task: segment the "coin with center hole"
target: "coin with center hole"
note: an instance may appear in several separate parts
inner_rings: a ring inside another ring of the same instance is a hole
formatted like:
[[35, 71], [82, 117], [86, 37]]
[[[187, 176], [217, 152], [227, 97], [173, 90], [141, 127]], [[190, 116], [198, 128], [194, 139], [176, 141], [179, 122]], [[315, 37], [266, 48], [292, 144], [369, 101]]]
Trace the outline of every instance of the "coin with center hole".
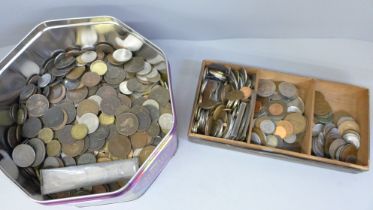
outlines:
[[71, 123], [75, 120], [76, 116], [76, 113], [77, 115], [76, 110], [74, 104], [70, 101], [64, 101], [66, 102], [56, 105], [60, 107], [66, 112], [67, 116], [67, 122], [65, 123], [69, 124]]

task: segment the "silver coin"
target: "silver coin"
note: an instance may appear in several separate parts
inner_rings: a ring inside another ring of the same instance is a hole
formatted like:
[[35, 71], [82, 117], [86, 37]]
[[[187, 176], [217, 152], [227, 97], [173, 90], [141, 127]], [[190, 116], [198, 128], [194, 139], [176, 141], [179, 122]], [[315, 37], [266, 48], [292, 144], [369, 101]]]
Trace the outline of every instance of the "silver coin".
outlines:
[[292, 144], [296, 142], [297, 138], [298, 137], [294, 134], [289, 136], [284, 138], [284, 141], [289, 144]]
[[347, 142], [353, 144], [358, 150], [360, 147], [360, 136], [356, 133], [346, 133], [343, 135], [343, 139]]
[[255, 145], [256, 144], [260, 145], [261, 143], [261, 142], [260, 138], [258, 134], [254, 132], [252, 132], [251, 135], [251, 143], [252, 141]]
[[271, 120], [266, 120], [268, 119], [264, 120], [260, 123], [259, 127], [260, 126], [261, 131], [262, 131], [266, 134], [272, 134], [275, 130], [276, 126], [274, 122]]
[[82, 53], [80, 57], [82, 62], [85, 63], [90, 63], [96, 60], [97, 56], [97, 53], [94, 51], [87, 51], [83, 53], [83, 55]]
[[297, 97], [287, 103], [288, 108], [288, 112], [295, 112], [304, 113], [304, 104], [303, 100], [299, 97]]
[[43, 169], [56, 168], [62, 167], [61, 166], [61, 160], [59, 158], [55, 157], [47, 157], [44, 161], [43, 165]]
[[87, 164], [96, 163], [96, 157], [91, 153], [85, 153], [81, 155], [77, 158], [77, 165], [82, 165]]
[[312, 136], [317, 136], [323, 131], [324, 125], [322, 124], [315, 124], [312, 129]]
[[143, 57], [135, 56], [137, 57], [134, 57], [128, 62], [124, 65], [124, 70], [127, 72], [132, 73], [136, 73], [141, 71], [144, 70], [145, 66], [145, 61]]
[[156, 87], [152, 88], [151, 93], [150, 93], [148, 98], [156, 100], [159, 104], [161, 106], [163, 106], [169, 103], [170, 99], [170, 95], [168, 90], [166, 88], [159, 86], [154, 86]]
[[332, 159], [335, 159], [336, 158], [335, 154], [336, 156], [336, 152], [339, 147], [344, 145], [347, 143], [342, 139], [337, 139], [333, 141], [330, 146], [328, 150], [330, 155]]
[[124, 48], [120, 48], [120, 49], [115, 50], [112, 55], [114, 60], [120, 63], [126, 62], [130, 60], [132, 57], [132, 52]]
[[28, 144], [32, 146], [35, 152], [35, 160], [32, 165], [32, 167], [36, 167], [40, 165], [44, 160], [46, 153], [46, 149], [44, 144], [43, 141], [37, 138], [34, 138], [30, 140], [29, 139]]
[[94, 132], [98, 129], [99, 125], [99, 120], [97, 116], [95, 114], [91, 113], [86, 113], [81, 116], [82, 117], [77, 118], [78, 123], [85, 124], [87, 126], [89, 134]]
[[172, 129], [174, 121], [173, 123], [173, 115], [169, 113], [166, 113], [162, 114], [159, 118], [159, 124], [163, 133], [167, 133]]
[[29, 145], [25, 144], [21, 144], [17, 146], [16, 146], [13, 151], [12, 154], [12, 158], [15, 164], [20, 167], [28, 167], [32, 165], [34, 163], [36, 155], [34, 149]]
[[63, 162], [64, 162], [64, 166], [75, 166], [76, 164], [76, 162], [74, 158], [69, 156], [66, 156], [62, 158]]
[[136, 73], [138, 76], [144, 76], [148, 74], [152, 71], [152, 67], [151, 64], [147, 63], [149, 62], [144, 62], [144, 69]]
[[80, 80], [74, 80], [64, 79], [63, 81], [63, 85], [65, 86], [67, 90], [72, 90], [76, 89], [80, 87]]
[[39, 131], [42, 127], [41, 120], [40, 122], [39, 118], [31, 117], [27, 119], [23, 125], [22, 130], [22, 136], [28, 138], [32, 138], [37, 136]]
[[266, 144], [267, 146], [276, 147], [279, 145], [279, 139], [274, 135], [268, 135], [266, 138]]
[[119, 88], [120, 92], [126, 95], [131, 95], [133, 92], [128, 89], [127, 85], [128, 81], [124, 81], [119, 84]]
[[43, 74], [39, 79], [38, 82], [38, 86], [41, 88], [43, 88], [47, 86], [52, 80], [52, 75], [48, 73]]
[[278, 87], [279, 89], [280, 94], [288, 98], [293, 98], [297, 96], [298, 94], [298, 90], [294, 84], [287, 82], [281, 82]]
[[267, 79], [260, 79], [259, 82], [257, 94], [262, 97], [268, 97], [274, 94], [276, 90], [276, 86], [273, 80]]

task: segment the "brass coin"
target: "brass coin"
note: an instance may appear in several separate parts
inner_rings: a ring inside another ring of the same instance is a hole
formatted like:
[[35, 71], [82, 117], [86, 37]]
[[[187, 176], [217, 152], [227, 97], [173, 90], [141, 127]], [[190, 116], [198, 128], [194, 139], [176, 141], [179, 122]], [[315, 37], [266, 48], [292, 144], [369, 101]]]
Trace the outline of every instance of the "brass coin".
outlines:
[[244, 95], [242, 91], [238, 90], [234, 90], [227, 92], [225, 95], [225, 99], [230, 100], [240, 100], [244, 98]]
[[54, 137], [54, 133], [52, 129], [46, 127], [39, 130], [38, 137], [40, 139], [45, 143], [49, 143], [53, 138]]
[[68, 79], [71, 80], [76, 80], [80, 78], [83, 74], [85, 71], [85, 66], [78, 66], [74, 68], [66, 75], [67, 80]]
[[349, 120], [342, 122], [338, 127], [339, 132], [342, 136], [347, 130], [352, 130], [358, 132], [360, 131], [360, 128], [357, 122], [353, 120]]
[[82, 77], [81, 81], [82, 83], [83, 84], [88, 87], [93, 87], [99, 84], [101, 80], [101, 76], [94, 72], [86, 72]]
[[149, 145], [145, 147], [141, 150], [139, 157], [140, 165], [142, 165], [147, 159], [154, 150], [155, 148], [155, 146], [151, 145]]
[[29, 116], [34, 117], [39, 117], [43, 115], [47, 111], [49, 107], [49, 103], [48, 99], [44, 96], [40, 94], [34, 94], [26, 101], [26, 105], [28, 112]]
[[22, 128], [22, 136], [28, 138], [32, 138], [37, 136], [39, 131], [42, 127], [41, 121], [37, 118], [31, 117], [26, 120]]
[[285, 118], [285, 120], [289, 121], [293, 126], [294, 128], [294, 133], [297, 134], [304, 132], [306, 128], [306, 119], [302, 114], [298, 113], [289, 113]]
[[54, 104], [59, 103], [64, 98], [66, 94], [66, 90], [65, 86], [61, 84], [58, 84], [51, 87], [50, 88], [50, 89], [48, 97], [49, 101]]
[[351, 144], [347, 144], [345, 147], [341, 152], [340, 156], [340, 160], [351, 163], [356, 163], [357, 161], [357, 155], [358, 149], [357, 151], [356, 147]]
[[105, 62], [101, 60], [97, 60], [92, 63], [91, 63], [90, 67], [90, 71], [93, 72], [97, 73], [99, 75], [104, 75], [107, 71], [107, 66]]
[[118, 134], [115, 134], [111, 136], [108, 141], [108, 147], [110, 154], [118, 158], [123, 159], [127, 158], [127, 157], [131, 150], [131, 145], [130, 141], [127, 136], [123, 136]]
[[62, 144], [62, 152], [68, 156], [71, 157], [75, 157], [82, 154], [83, 153], [84, 145], [84, 141], [77, 141], [71, 144]]
[[72, 126], [71, 131], [71, 136], [76, 140], [82, 140], [86, 137], [88, 133], [88, 129], [86, 125], [84, 124], [76, 124]]
[[130, 136], [131, 144], [133, 149], [140, 148], [141, 148], [147, 145], [148, 142], [150, 137], [147, 133], [143, 132], [136, 132], [136, 133]]
[[129, 136], [135, 133], [137, 130], [139, 126], [139, 122], [137, 117], [135, 114], [131, 113], [123, 113], [119, 115], [118, 114], [116, 121], [116, 127], [118, 132], [123, 135], [128, 136]]
[[47, 155], [51, 157], [55, 157], [60, 155], [61, 151], [61, 146], [60, 142], [56, 140], [53, 140], [46, 144], [47, 146]]
[[86, 98], [88, 94], [88, 90], [87, 87], [83, 87], [78, 89], [72, 90], [67, 91], [66, 96], [66, 98], [70, 100], [75, 104], [77, 104]]
[[100, 108], [96, 101], [90, 99], [86, 99], [82, 101], [78, 104], [77, 111], [77, 116], [79, 116], [79, 117], [86, 113], [92, 113], [96, 115], [98, 114]]
[[99, 117], [99, 121], [101, 125], [110, 125], [114, 123], [115, 121], [115, 116], [113, 115], [108, 115], [104, 113], [101, 113]]

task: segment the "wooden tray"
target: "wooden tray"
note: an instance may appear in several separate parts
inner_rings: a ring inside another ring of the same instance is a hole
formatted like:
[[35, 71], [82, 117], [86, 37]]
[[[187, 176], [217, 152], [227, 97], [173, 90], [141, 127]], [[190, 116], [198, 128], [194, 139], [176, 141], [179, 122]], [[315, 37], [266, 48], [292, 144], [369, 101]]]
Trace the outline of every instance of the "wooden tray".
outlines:
[[[206, 66], [212, 63], [222, 64], [226, 66], [230, 66], [233, 70], [238, 70], [243, 66], [219, 61], [203, 60], [202, 66], [197, 86], [191, 118], [188, 133], [189, 136], [195, 139], [199, 139], [204, 143], [216, 143], [234, 146], [240, 150], [244, 149], [254, 151], [258, 151], [274, 157], [280, 157], [293, 160], [300, 160], [304, 163], [318, 164], [322, 166], [329, 166], [336, 169], [346, 169], [354, 171], [369, 171], [369, 90], [363, 87], [323, 80], [297, 75], [279, 72], [251, 66], [244, 66], [248, 73], [256, 76], [255, 91], [258, 87], [258, 81], [261, 79], [272, 79], [275, 81], [286, 81], [295, 84], [299, 90], [299, 95], [303, 100], [305, 104], [305, 110], [304, 114], [307, 119], [307, 125], [304, 137], [300, 144], [301, 150], [296, 152], [283, 149], [254, 144], [250, 142], [251, 132], [253, 124], [253, 113], [250, 117], [250, 124], [246, 141], [238, 141], [210, 136], [205, 135], [192, 132], [192, 129], [195, 110], [196, 110], [203, 77]], [[312, 124], [314, 116], [315, 90], [323, 93], [326, 99], [332, 107], [333, 112], [342, 110], [347, 112], [357, 121], [360, 126], [361, 145], [358, 151], [357, 160], [356, 164], [344, 162], [337, 160], [320, 157], [312, 155]]]

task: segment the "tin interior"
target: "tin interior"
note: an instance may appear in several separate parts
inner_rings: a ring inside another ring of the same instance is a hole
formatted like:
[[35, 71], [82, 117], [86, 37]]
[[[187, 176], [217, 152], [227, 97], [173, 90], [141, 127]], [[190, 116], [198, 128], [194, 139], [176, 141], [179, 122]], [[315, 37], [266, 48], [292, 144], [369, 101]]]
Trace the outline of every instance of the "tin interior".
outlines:
[[[8, 107], [13, 103], [17, 102], [20, 90], [26, 83], [27, 77], [39, 71], [44, 62], [55, 52], [60, 49], [75, 48], [88, 48], [93, 46], [99, 42], [107, 42], [116, 47], [115, 38], [124, 36], [130, 33], [144, 40], [145, 44], [142, 46], [154, 51], [166, 61], [166, 59], [162, 51], [143, 37], [121, 22], [111, 17], [94, 17], [90, 18], [84, 18], [57, 20], [44, 22], [35, 27], [0, 63], [0, 107]], [[12, 164], [2, 164], [1, 168], [4, 173], [27, 194], [32, 198], [36, 200], [46, 200], [47, 197], [40, 195], [39, 181], [30, 179], [25, 170], [21, 168], [16, 173]], [[11, 150], [6, 144], [6, 127], [0, 127], [0, 148], [8, 153], [0, 153], [0, 158], [3, 162], [10, 158]], [[163, 79], [168, 80], [167, 75], [162, 75]]]

